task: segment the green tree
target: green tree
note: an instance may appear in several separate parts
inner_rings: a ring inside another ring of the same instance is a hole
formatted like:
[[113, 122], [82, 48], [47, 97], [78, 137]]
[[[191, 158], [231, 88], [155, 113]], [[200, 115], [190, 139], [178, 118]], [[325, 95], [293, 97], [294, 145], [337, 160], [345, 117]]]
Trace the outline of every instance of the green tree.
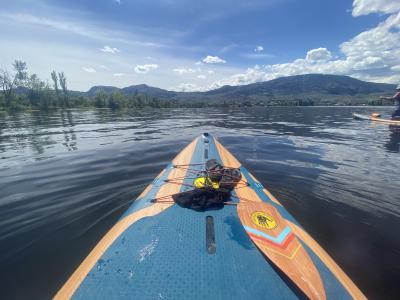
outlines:
[[95, 107], [100, 108], [104, 108], [108, 106], [108, 95], [106, 93], [102, 92], [97, 92], [94, 98], [94, 103]]
[[13, 64], [12, 64], [14, 72], [13, 75], [6, 70], [0, 70], [0, 84], [2, 88], [3, 94], [6, 101], [6, 106], [10, 106], [13, 94], [14, 89], [19, 86], [23, 86], [27, 77], [27, 65], [25, 61], [15, 60]]
[[109, 97], [109, 108], [114, 109], [119, 109], [126, 108], [127, 106], [127, 101], [125, 97], [122, 93], [118, 92], [113, 92]]
[[59, 80], [61, 88], [63, 92], [63, 107], [69, 107], [69, 101], [67, 85], [67, 80], [65, 76], [64, 72], [59, 72], [58, 75]]
[[52, 100], [51, 102], [52, 97], [48, 83], [41, 80], [36, 74], [31, 74], [33, 75], [29, 76], [26, 82], [26, 87], [28, 88], [28, 92], [27, 96], [31, 106], [35, 107], [39, 107], [44, 109], [48, 109], [52, 104]]
[[57, 73], [54, 69], [51, 74], [51, 77], [53, 81], [53, 87], [56, 94], [57, 98], [59, 98], [60, 91], [59, 89], [58, 82], [58, 78]]

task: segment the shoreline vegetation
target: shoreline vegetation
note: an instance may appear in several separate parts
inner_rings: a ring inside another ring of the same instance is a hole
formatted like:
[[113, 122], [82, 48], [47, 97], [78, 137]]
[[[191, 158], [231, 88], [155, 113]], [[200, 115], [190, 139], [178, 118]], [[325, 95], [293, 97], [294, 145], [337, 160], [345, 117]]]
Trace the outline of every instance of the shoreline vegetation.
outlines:
[[166, 101], [162, 100], [142, 94], [131, 95], [127, 96], [119, 92], [108, 94], [104, 92], [99, 92], [92, 96], [87, 96], [82, 93], [67, 90], [67, 79], [64, 72], [58, 72], [54, 71], [51, 73], [52, 83], [43, 81], [35, 74], [29, 75], [26, 62], [16, 60], [12, 65], [14, 71], [0, 70], [0, 84], [2, 91], [0, 98], [0, 110], [8, 110], [12, 111], [25, 110], [44, 110], [78, 108], [105, 108], [116, 109], [133, 108], [140, 109], [146, 107], [162, 108], [175, 107], [179, 107], [177, 101]]
[[[339, 106], [361, 105], [366, 106], [382, 106], [388, 104], [384, 101], [377, 99], [376, 95], [366, 95], [355, 100], [357, 101], [345, 100], [345, 96], [338, 95], [327, 102], [314, 101], [319, 95], [313, 95], [313, 98], [298, 98], [291, 96], [272, 97], [268, 99], [256, 100], [248, 100], [244, 97], [241, 101], [233, 99], [216, 101], [202, 100], [197, 97], [193, 100], [171, 99], [164, 99], [136, 91], [132, 94], [125, 94], [120, 91], [107, 92], [103, 91], [98, 91], [93, 96], [83, 92], [69, 91], [67, 85], [67, 78], [63, 72], [52, 71], [51, 76], [51, 82], [41, 80], [37, 74], [29, 74], [26, 62], [18, 60], [14, 60], [12, 71], [6, 70], [0, 70], [0, 87], [2, 88], [0, 96], [0, 111], [46, 110], [78, 108], [107, 108], [115, 110], [124, 109], [165, 108], [191, 108], [214, 107], [242, 107], [265, 106], [322, 106], [326, 105]], [[318, 97], [325, 97], [322, 94]]]

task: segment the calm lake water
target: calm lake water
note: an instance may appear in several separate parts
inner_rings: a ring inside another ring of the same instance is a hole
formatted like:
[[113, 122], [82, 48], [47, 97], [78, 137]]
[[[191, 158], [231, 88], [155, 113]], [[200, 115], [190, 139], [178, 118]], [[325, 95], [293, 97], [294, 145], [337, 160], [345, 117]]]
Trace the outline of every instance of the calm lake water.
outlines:
[[400, 295], [400, 170], [400, 128], [352, 119], [351, 112], [369, 113], [375, 111], [389, 114], [391, 108], [369, 108], [312, 107], [306, 108], [191, 109], [153, 110], [137, 112], [114, 112], [107, 110], [40, 112], [33, 112], [10, 115], [0, 113], [0, 299], [48, 299], [53, 295], [92, 248], [144, 188], [185, 145], [202, 132], [212, 132], [285, 206], [303, 226], [331, 255], [369, 298], [376, 299], [398, 299]]

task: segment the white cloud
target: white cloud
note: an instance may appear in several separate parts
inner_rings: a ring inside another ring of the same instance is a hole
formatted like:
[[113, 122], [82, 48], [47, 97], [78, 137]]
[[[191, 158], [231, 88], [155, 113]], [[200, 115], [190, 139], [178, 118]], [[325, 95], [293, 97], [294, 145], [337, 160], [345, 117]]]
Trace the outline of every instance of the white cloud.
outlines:
[[176, 74], [182, 75], [190, 73], [196, 73], [197, 71], [197, 70], [190, 68], [177, 68], [172, 70], [174, 71], [172, 72], [178, 73]]
[[202, 60], [202, 62], [206, 63], [207, 64], [223, 64], [227, 62], [223, 59], [217, 56], [212, 56], [208, 55], [207, 57]]
[[113, 74], [112, 75], [112, 76], [116, 77], [120, 77], [128, 75], [124, 73], [115, 73]]
[[97, 66], [101, 69], [107, 70], [109, 68], [107, 66], [103, 65], [101, 65]]
[[400, 74], [394, 74], [389, 76], [381, 77], [383, 76], [378, 76], [367, 74], [354, 73], [353, 75], [352, 73], [352, 77], [362, 80], [372, 82], [386, 83], [397, 84], [400, 82]]
[[209, 74], [213, 74], [216, 73], [212, 70], [208, 70], [207, 73]]
[[198, 85], [191, 83], [180, 83], [177, 88], [171, 88], [171, 90], [185, 92], [194, 92], [203, 91], [207, 90], [207, 88], [198, 86]]
[[263, 51], [264, 50], [263, 46], [259, 45], [260, 46], [256, 46], [254, 50], [254, 52], [257, 52], [258, 53]]
[[266, 53], [262, 53], [256, 52], [258, 53], [247, 53], [241, 54], [242, 57], [250, 59], [260, 59], [273, 58], [276, 56], [271, 54]]
[[400, 72], [400, 65], [394, 65], [396, 66], [393, 66], [392, 65], [391, 70], [396, 72]]
[[392, 15], [372, 29], [362, 32], [348, 41], [341, 44], [339, 48], [341, 52], [340, 57], [335, 57], [327, 48], [319, 48], [308, 51], [305, 57], [287, 63], [266, 65], [249, 68], [244, 72], [233, 75], [229, 78], [217, 81], [212, 87], [219, 87], [223, 85], [240, 85], [269, 80], [279, 77], [313, 73], [344, 75], [349, 75], [364, 80], [379, 82], [396, 83], [400, 82], [400, 76], [398, 73], [400, 70], [400, 12]]
[[152, 70], [158, 69], [159, 67], [159, 65], [155, 64], [146, 64], [142, 65], [136, 65], [136, 67], [134, 69], [136, 73], [141, 74], [145, 74]]
[[215, 83], [210, 87], [213, 89], [218, 88], [225, 85], [242, 85], [249, 84], [251, 83], [264, 81], [269, 79], [267, 73], [258, 66], [253, 67], [255, 68], [249, 68], [243, 73], [236, 74], [227, 79], [220, 80]]
[[309, 61], [325, 61], [331, 59], [332, 56], [330, 51], [329, 51], [325, 48], [316, 48], [318, 49], [313, 49], [307, 52], [306, 59]]
[[113, 1], [117, 3], [117, 4], [121, 4], [121, 0], [115, 0]]
[[353, 6], [352, 15], [356, 17], [358, 16], [371, 14], [372, 13], [383, 13], [387, 14], [394, 13], [400, 11], [400, 1], [398, 0], [354, 0], [353, 2]]
[[82, 67], [82, 70], [89, 73], [96, 73], [96, 70], [94, 68], [90, 67]]
[[197, 78], [202, 79], [206, 79], [207, 77], [205, 75], [201, 74], [197, 76]]
[[201, 61], [197, 61], [196, 63], [195, 61], [195, 65], [201, 65], [203, 63]]
[[120, 52], [120, 50], [114, 47], [114, 48], [107, 45], [105, 46], [99, 50], [106, 53], [108, 53], [115, 54]]
[[344, 43], [340, 47], [341, 51], [345, 54], [347, 64], [348, 62], [350, 68], [357, 70], [363, 70], [379, 68], [386, 68], [390, 71], [390, 67], [395, 66], [400, 64], [400, 13], [392, 15], [375, 27], [367, 31], [361, 33], [349, 41]]
[[353, 65], [353, 69], [358, 70], [370, 70], [372, 69], [385, 67], [383, 60], [381, 57], [373, 56], [368, 56], [357, 62]]
[[[354, 14], [381, 13], [392, 12], [390, 16], [382, 17], [384, 21], [341, 44], [338, 50], [322, 48], [310, 50], [298, 59], [278, 64], [267, 63], [273, 60], [262, 60], [268, 49], [259, 52], [255, 51], [256, 45], [238, 46], [238, 49], [247, 49], [247, 54], [258, 59], [254, 61], [265, 65], [240, 69], [220, 51], [208, 52], [219, 56], [199, 56], [208, 62], [195, 62], [188, 59], [191, 55], [171, 56], [171, 49], [179, 48], [190, 52], [189, 47], [184, 48], [179, 41], [166, 34], [155, 33], [138, 27], [137, 30], [126, 31], [117, 24], [105, 20], [101, 24], [85, 17], [85, 12], [77, 12], [66, 10], [63, 15], [56, 11], [49, 13], [44, 11], [37, 15], [16, 13], [18, 10], [0, 12], [0, 21], [2, 25], [4, 38], [8, 41], [1, 49], [1, 56], [4, 61], [11, 61], [15, 57], [21, 57], [28, 61], [30, 68], [44, 78], [49, 76], [47, 68], [49, 64], [69, 74], [71, 88], [83, 90], [94, 84], [129, 84], [131, 73], [136, 74], [126, 68], [126, 62], [131, 61], [136, 73], [143, 74], [162, 66], [161, 70], [152, 73], [141, 80], [146, 83], [164, 88], [178, 85], [184, 79], [177, 76], [170, 76], [175, 73], [186, 75], [198, 85], [195, 89], [208, 85], [210, 78], [220, 84], [242, 84], [272, 79], [277, 77], [309, 73], [321, 73], [351, 75], [362, 79], [385, 82], [395, 82], [399, 80], [400, 64], [400, 16], [394, 12], [397, 6], [388, 6], [388, 3], [398, 4], [400, 0], [360, 1], [355, 0], [354, 5]], [[215, 66], [207, 63], [215, 62], [214, 57], [225, 62], [224, 58], [229, 60], [229, 64]], [[199, 67], [203, 70], [197, 73], [173, 71], [177, 68], [193, 71]], [[43, 50], [43, 43], [52, 39], [52, 49]], [[126, 77], [113, 76], [112, 72], [126, 72]], [[17, 47], [21, 40], [25, 40], [29, 47]], [[203, 81], [196, 77], [200, 74], [205, 74], [208, 79]], [[39, 33], [36, 39], [29, 39], [28, 34]], [[216, 75], [211, 76], [208, 68], [217, 70]], [[110, 53], [107, 57], [98, 49], [104, 46], [105, 53]], [[150, 39], [155, 40], [158, 44], [144, 43]], [[156, 68], [147, 66], [146, 64], [158, 64]], [[107, 65], [109, 71], [103, 70], [102, 64]], [[148, 56], [157, 57], [158, 61], [151, 60]], [[86, 72], [97, 72], [89, 76]], [[115, 49], [123, 51], [122, 56]], [[365, 3], [376, 3], [373, 5], [365, 5]], [[169, 50], [164, 52], [167, 46]]]
[[[44, 9], [28, 13], [23, 13], [26, 9], [15, 1], [9, 4], [16, 7], [7, 11], [8, 7], [0, 13], [1, 36], [8, 42], [0, 47], [0, 65], [18, 58], [26, 60], [31, 71], [38, 74], [43, 80], [49, 79], [52, 68], [64, 71], [69, 79], [69, 88], [76, 90], [86, 90], [95, 85], [129, 85], [133, 76], [140, 76], [133, 72], [136, 65], [153, 64], [159, 64], [159, 69], [142, 76], [138, 83], [143, 83], [164, 88], [177, 85], [182, 81], [176, 76], [170, 76], [174, 67], [185, 66], [195, 69], [194, 61], [189, 59], [187, 55], [172, 55], [171, 48], [176, 54], [185, 51], [194, 51], [195, 47], [183, 45], [177, 37], [185, 33], [167, 29], [153, 29], [136, 25], [129, 30], [107, 18], [98, 22], [89, 17], [90, 12], [59, 7], [55, 5], [48, 6]], [[100, 51], [106, 44], [111, 48], [116, 47], [122, 53], [111, 54]], [[111, 74], [124, 72], [128, 75], [123, 77], [115, 77]], [[87, 73], [82, 67], [95, 69], [97, 73]], [[157, 41], [155, 45], [146, 42], [152, 40]], [[50, 42], [51, 47], [42, 47]], [[101, 65], [108, 66], [108, 71], [104, 69]], [[127, 65], [130, 60], [132, 66]], [[127, 1], [122, 1], [122, 6]], [[21, 43], [26, 47], [20, 47]], [[139, 66], [139, 72], [143, 71]]]
[[[40, 26], [46, 29], [51, 29], [66, 33], [85, 37], [91, 40], [95, 40], [105, 42], [114, 42], [126, 44], [134, 46], [155, 48], [153, 47], [161, 47], [166, 46], [165, 44], [148, 41], [144, 35], [138, 36], [134, 35], [131, 31], [126, 31], [111, 29], [111, 27], [102, 27], [93, 25], [91, 22], [87, 22], [75, 19], [65, 19], [65, 16], [53, 16], [49, 17], [23, 13], [0, 12], [0, 20], [18, 24], [26, 24], [34, 26]], [[160, 40], [160, 37], [155, 34], [153, 38]]]

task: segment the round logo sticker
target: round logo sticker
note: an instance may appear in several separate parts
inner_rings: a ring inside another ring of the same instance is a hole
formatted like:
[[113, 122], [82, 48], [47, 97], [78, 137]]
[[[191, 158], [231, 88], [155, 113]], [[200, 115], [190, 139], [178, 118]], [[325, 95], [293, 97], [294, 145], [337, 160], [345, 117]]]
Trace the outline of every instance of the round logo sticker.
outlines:
[[278, 224], [277, 223], [273, 217], [263, 212], [254, 212], [251, 216], [253, 223], [258, 226], [267, 229], [272, 229], [276, 228]]

